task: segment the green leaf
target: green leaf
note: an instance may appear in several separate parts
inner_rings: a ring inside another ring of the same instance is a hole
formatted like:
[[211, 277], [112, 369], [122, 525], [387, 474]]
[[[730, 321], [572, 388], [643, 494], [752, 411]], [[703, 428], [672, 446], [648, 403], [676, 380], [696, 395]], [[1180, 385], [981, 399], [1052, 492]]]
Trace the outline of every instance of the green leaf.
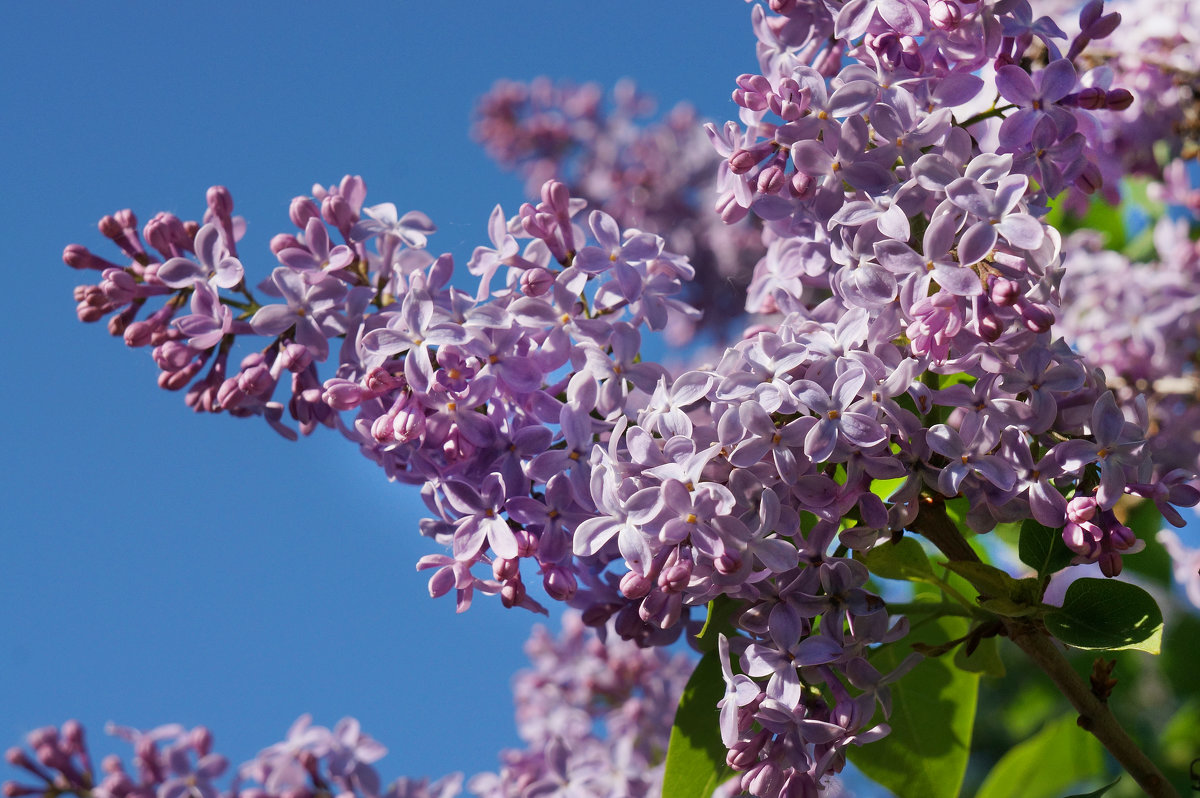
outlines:
[[1119, 776], [1117, 779], [1106, 785], [1096, 790], [1087, 793], [1068, 796], [1065, 798], [1099, 798], [1102, 796], [1115, 786], [1121, 780]]
[[1114, 250], [1120, 250], [1124, 247], [1126, 240], [1125, 226], [1122, 208], [1118, 205], [1111, 205], [1100, 196], [1096, 195], [1092, 199], [1087, 212], [1081, 220], [1079, 226], [1100, 232], [1105, 237], [1105, 247]]
[[734, 634], [734, 628], [731, 619], [745, 605], [722, 594], [709, 602], [707, 606], [707, 616], [704, 626], [697, 635], [697, 646], [701, 652], [717, 651], [719, 633], [726, 633], [727, 638]]
[[715, 650], [703, 656], [689, 680], [682, 695], [671, 732], [665, 766], [663, 794], [708, 798], [716, 787], [734, 774], [725, 763], [726, 750], [720, 736], [717, 704], [724, 695], [724, 685], [719, 655]]
[[965, 643], [957, 648], [954, 657], [954, 665], [964, 671], [1000, 678], [1006, 675], [1006, 669], [999, 654], [997, 637], [988, 637], [981, 640], [971, 654], [967, 656]]
[[892, 479], [874, 479], [871, 484], [871, 491], [885, 501], [908, 480], [905, 476]]
[[934, 575], [926, 553], [918, 541], [909, 537], [904, 537], [894, 543], [885, 543], [874, 548], [861, 555], [855, 554], [874, 575], [888, 579], [911, 581], [934, 581]]
[[1061, 532], [1044, 526], [1032, 519], [1028, 519], [1021, 525], [1018, 549], [1019, 558], [1025, 564], [1035, 569], [1040, 577], [1047, 577], [1070, 564], [1074, 554], [1066, 545], [1062, 538]]
[[1163, 619], [1160, 609], [1151, 595], [1135, 585], [1108, 579], [1082, 578], [1074, 581], [1067, 589], [1062, 608], [1045, 614], [1044, 621], [1047, 629], [1062, 642], [1083, 649], [1116, 650], [1133, 648], [1156, 654], [1160, 651]]
[[[898, 795], [928, 798], [954, 798], [960, 790], [966, 771], [978, 695], [979, 674], [964, 672], [941, 658], [924, 660], [890, 688], [894, 708], [887, 721], [892, 730], [889, 736], [860, 748], [852, 747], [847, 750], [850, 760], [867, 776]], [[932, 646], [966, 635], [969, 626], [965, 619], [942, 617], [917, 625], [904, 641], [881, 647], [871, 658], [871, 663], [882, 673], [889, 673], [910, 653], [906, 642], [921, 642]], [[663, 795], [677, 795], [668, 790]]]
[[1069, 715], [1047, 724], [1037, 734], [1012, 748], [999, 760], [985, 779], [975, 798], [1057, 798], [1064, 790], [1077, 783], [1101, 774], [1103, 770], [1103, 748], [1095, 738], [1077, 726], [1074, 715]]
[[1000, 569], [981, 562], [965, 561], [950, 561], [945, 563], [945, 567], [958, 574], [972, 584], [981, 595], [996, 598], [1012, 596], [1017, 589], [1017, 580], [1007, 573]]

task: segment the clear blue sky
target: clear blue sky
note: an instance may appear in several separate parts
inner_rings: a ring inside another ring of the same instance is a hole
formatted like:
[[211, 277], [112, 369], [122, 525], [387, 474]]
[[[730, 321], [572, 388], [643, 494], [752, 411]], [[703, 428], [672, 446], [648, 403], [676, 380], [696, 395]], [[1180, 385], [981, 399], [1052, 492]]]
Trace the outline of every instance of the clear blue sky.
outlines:
[[309, 710], [326, 726], [351, 713], [391, 751], [379, 766], [385, 778], [494, 768], [499, 748], [515, 744], [509, 687], [532, 616], [485, 601], [458, 617], [450, 600], [431, 601], [413, 563], [436, 548], [415, 532], [421, 508], [414, 491], [392, 484], [334, 432], [288, 444], [261, 423], [192, 415], [179, 396], [158, 390], [150, 357], [75, 321], [71, 291], [81, 277], [61, 264], [62, 247], [74, 241], [115, 256], [94, 228], [100, 215], [131, 206], [143, 222], [159, 209], [198, 219], [209, 184], [227, 184], [251, 228], [240, 248], [249, 271], [264, 277], [273, 261], [265, 245], [273, 233], [288, 230], [287, 202], [317, 181], [330, 184], [349, 171], [366, 177], [369, 200], [427, 212], [441, 228], [431, 248], [465, 257], [486, 238], [487, 215], [497, 201], [514, 212], [522, 197], [517, 179], [499, 174], [468, 136], [470, 108], [495, 79], [547, 75], [602, 82], [631, 76], [666, 105], [689, 98], [709, 117], [731, 117], [733, 78], [754, 66], [748, 6], [732, 1], [445, 3], [359, 2], [346, 12], [317, 3], [7, 3], [0, 6], [0, 139], [5, 272], [13, 281], [3, 294], [4, 476], [0, 489], [3, 578], [0, 582], [0, 746], [15, 745], [30, 728], [78, 716], [100, 745], [105, 721], [144, 727], [170, 721], [212, 726], [218, 747], [237, 764], [279, 738], [298, 715]]

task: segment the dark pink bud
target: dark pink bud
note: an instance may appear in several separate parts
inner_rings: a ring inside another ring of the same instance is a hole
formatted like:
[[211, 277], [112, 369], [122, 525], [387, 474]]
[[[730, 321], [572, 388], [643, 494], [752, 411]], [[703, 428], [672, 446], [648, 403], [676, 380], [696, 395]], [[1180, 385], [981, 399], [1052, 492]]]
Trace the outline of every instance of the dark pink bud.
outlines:
[[372, 436], [378, 443], [388, 443], [394, 440], [393, 424], [393, 417], [389, 414], [385, 414], [378, 417], [372, 422], [371, 429]]
[[1103, 0], [1091, 0], [1084, 5], [1079, 14], [1079, 22], [1081, 30], [1085, 30], [1099, 19], [1103, 10]]
[[985, 341], [994, 342], [1000, 338], [1004, 331], [1004, 323], [992, 313], [986, 312], [980, 314], [978, 318], [978, 331], [980, 335]]
[[154, 329], [156, 325], [148, 321], [143, 320], [134, 322], [125, 328], [123, 335], [126, 345], [132, 348], [139, 348], [150, 343]]
[[731, 191], [718, 199], [716, 206], [716, 210], [725, 224], [734, 224], [744, 218], [748, 213], [748, 209], [739, 204]]
[[397, 387], [402, 387], [405, 383], [403, 378], [392, 373], [381, 367], [374, 367], [363, 379], [363, 386], [369, 391], [376, 393], [382, 393]]
[[763, 747], [771, 736], [769, 730], [763, 729], [748, 740], [736, 742], [728, 751], [726, 762], [731, 768], [741, 771], [748, 769], [758, 761]]
[[294, 342], [289, 342], [280, 353], [280, 364], [287, 370], [294, 373], [304, 371], [313, 362], [313, 356], [307, 346]]
[[549, 181], [542, 185], [541, 193], [543, 202], [557, 213], [564, 214], [569, 211], [569, 203], [570, 195], [568, 187], [563, 183], [559, 181]]
[[732, 154], [729, 159], [730, 169], [735, 174], [743, 174], [749, 171], [761, 160], [762, 154], [753, 150], [747, 149], [739, 149]]
[[418, 407], [405, 407], [395, 414], [392, 425], [393, 439], [399, 442], [406, 442], [418, 439], [424, 432], [426, 425], [426, 419], [423, 411]]
[[797, 0], [769, 0], [768, 4], [772, 11], [778, 14], [785, 15], [789, 14], [796, 9]]
[[218, 406], [222, 409], [232, 409], [237, 407], [245, 397], [245, 394], [239, 386], [239, 380], [235, 377], [231, 377], [223, 381], [217, 392], [216, 398]]
[[99, 232], [106, 237], [114, 240], [124, 235], [123, 228], [114, 216], [110, 215], [105, 215], [98, 223]]
[[537, 552], [539, 540], [536, 536], [526, 529], [518, 529], [513, 531], [517, 542], [518, 557], [531, 557]]
[[174, 372], [162, 371], [158, 376], [158, 383], [160, 387], [166, 390], [176, 391], [185, 388], [203, 366], [202, 361], [196, 360], [189, 364], [184, 368]]
[[229, 190], [224, 186], [211, 186], [206, 193], [206, 200], [208, 206], [218, 218], [225, 219], [231, 215], [233, 207], [233, 201]]
[[714, 566], [719, 573], [728, 575], [737, 572], [742, 565], [742, 559], [735, 553], [727, 551], [714, 560]]
[[621, 578], [619, 587], [623, 595], [630, 599], [635, 600], [643, 598], [650, 592], [654, 584], [652, 580], [636, 572], [630, 571]]
[[1119, 553], [1113, 552], [1106, 552], [1098, 558], [1098, 564], [1103, 575], [1110, 578], [1118, 576], [1121, 572], [1123, 568], [1123, 562], [1122, 557]]
[[1033, 332], [1040, 333], [1048, 331], [1054, 322], [1054, 314], [1048, 307], [1033, 303], [1023, 303], [1020, 309], [1020, 314], [1027, 328]]
[[1093, 163], [1089, 161], [1074, 182], [1076, 187], [1088, 194], [1092, 194], [1099, 190], [1103, 184], [1103, 180], [1100, 172], [1097, 166]]
[[27, 769], [32, 765], [26, 753], [19, 747], [14, 746], [6, 750], [5, 759], [9, 764], [16, 767], [21, 767]]
[[108, 774], [112, 774], [123, 773], [123, 764], [119, 756], [115, 754], [111, 754], [104, 757], [101, 763], [101, 771]]
[[272, 237], [269, 246], [273, 254], [278, 255], [282, 250], [296, 248], [303, 249], [304, 247], [297, 237], [291, 234], [281, 233]]
[[1003, 278], [996, 278], [991, 281], [990, 290], [990, 295], [992, 302], [1002, 307], [1013, 306], [1021, 296], [1020, 285], [1014, 281]]
[[785, 184], [786, 180], [783, 168], [776, 164], [772, 164], [763, 170], [759, 175], [757, 181], [757, 188], [760, 193], [767, 194], [774, 194], [779, 192]]
[[518, 581], [505, 582], [500, 591], [501, 603], [507, 608], [511, 608], [520, 604], [526, 596], [526, 590], [522, 582]]
[[781, 781], [781, 775], [777, 766], [769, 760], [758, 763], [743, 775], [741, 782], [742, 789], [753, 795], [772, 795], [777, 794], [779, 785]]
[[1119, 111], [1127, 109], [1133, 103], [1133, 96], [1128, 90], [1122, 89], [1115, 89], [1108, 92], [1106, 96], [1106, 107], [1110, 110]]
[[64, 249], [63, 256], [64, 263], [73, 269], [89, 269], [101, 271], [111, 268], [120, 268], [118, 265], [97, 256], [90, 252], [87, 248], [77, 244], [71, 244]]
[[1085, 87], [1075, 96], [1075, 103], [1078, 107], [1090, 110], [1094, 110], [1104, 108], [1106, 104], [1106, 94], [1105, 90], [1095, 87]]
[[0, 792], [7, 798], [18, 798], [45, 792], [44, 787], [40, 788], [21, 785], [14, 781], [6, 781], [0, 788]]
[[686, 588], [691, 576], [692, 564], [691, 560], [683, 560], [663, 569], [657, 580], [659, 587], [668, 592], [680, 592]]
[[548, 270], [540, 267], [536, 267], [522, 271], [520, 279], [521, 290], [526, 296], [535, 297], [544, 295], [552, 288], [554, 281], [554, 275]]
[[569, 601], [577, 591], [577, 581], [574, 575], [568, 570], [555, 566], [550, 566], [545, 569], [543, 580], [543, 585], [546, 592], [551, 598], [560, 601]]
[[313, 218], [320, 218], [321, 210], [312, 198], [304, 196], [297, 196], [291, 200], [289, 208], [289, 216], [292, 222], [297, 228], [304, 230], [309, 220]]
[[1067, 509], [1067, 515], [1070, 521], [1077, 524], [1082, 524], [1091, 520], [1096, 514], [1098, 507], [1098, 503], [1094, 496], [1086, 496], [1084, 497], [1075, 497], [1068, 502]]
[[520, 574], [519, 560], [515, 559], [497, 558], [492, 562], [492, 569], [494, 578], [499, 581], [507, 581], [519, 578]]
[[271, 393], [275, 387], [275, 381], [266, 365], [261, 363], [243, 371], [237, 376], [239, 388], [245, 393], [252, 396], [265, 396]]
[[935, 0], [930, 9], [930, 19], [935, 26], [943, 30], [953, 30], [961, 24], [962, 18], [962, 12], [958, 5], [952, 0]]
[[115, 220], [124, 231], [135, 231], [138, 226], [137, 217], [131, 209], [122, 209], [114, 214]]
[[344, 234], [348, 233], [355, 220], [355, 213], [347, 201], [339, 194], [334, 194], [325, 197], [321, 209], [323, 219]]
[[362, 403], [364, 389], [355, 382], [339, 378], [333, 378], [326, 381], [321, 400], [338, 412], [356, 408]]
[[790, 182], [790, 186], [793, 196], [799, 199], [807, 199], [811, 197], [815, 190], [815, 182], [814, 178], [802, 172], [794, 173]]

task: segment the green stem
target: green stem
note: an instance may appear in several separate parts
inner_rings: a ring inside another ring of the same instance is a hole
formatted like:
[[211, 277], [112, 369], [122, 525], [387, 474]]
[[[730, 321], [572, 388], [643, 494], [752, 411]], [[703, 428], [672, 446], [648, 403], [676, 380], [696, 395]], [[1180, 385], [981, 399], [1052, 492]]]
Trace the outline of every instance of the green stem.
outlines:
[[1004, 112], [1019, 107], [1013, 103], [1005, 106], [997, 107], [993, 105], [992, 109], [976, 114], [958, 125], [965, 128], [989, 118], [998, 117], [1002, 117]]
[[[1178, 794], [1163, 774], [1122, 727], [1104, 701], [1098, 698], [1043, 629], [1026, 620], [999, 617], [1007, 635], [1053, 682], [1079, 714], [1078, 725], [1095, 736], [1126, 770], [1146, 793], [1154, 798], [1179, 798]], [[973, 562], [981, 561], [939, 503], [930, 502], [923, 506], [912, 528], [933, 542], [950, 560]]]

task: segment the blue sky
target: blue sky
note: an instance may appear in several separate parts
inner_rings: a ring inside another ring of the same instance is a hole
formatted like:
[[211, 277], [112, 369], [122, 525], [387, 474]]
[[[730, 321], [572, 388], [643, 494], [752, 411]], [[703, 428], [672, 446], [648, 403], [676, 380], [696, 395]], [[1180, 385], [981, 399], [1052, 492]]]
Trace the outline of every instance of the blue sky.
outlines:
[[611, 83], [629, 76], [667, 105], [689, 98], [710, 118], [733, 116], [732, 79], [755, 66], [748, 6], [732, 1], [575, 3], [522, 1], [508, 4], [356, 3], [352, 13], [315, 3], [3, 4], [0, 8], [0, 135], [5, 191], [0, 196], [6, 273], [15, 280], [3, 296], [5, 477], [1, 485], [5, 577], [0, 587], [0, 744], [16, 744], [31, 728], [77, 716], [103, 751], [105, 721], [147, 727], [170, 721], [211, 726], [219, 749], [237, 764], [278, 739], [302, 711], [328, 726], [350, 714], [391, 751], [379, 767], [385, 778], [494, 768], [498, 749], [515, 743], [509, 684], [533, 616], [485, 601], [458, 617], [450, 600], [431, 601], [413, 563], [436, 548], [415, 532], [421, 509], [415, 491], [391, 484], [349, 444], [328, 430], [292, 445], [258, 422], [193, 415], [177, 395], [158, 390], [150, 357], [75, 321], [71, 291], [81, 277], [61, 264], [61, 250], [72, 241], [115, 256], [94, 228], [100, 215], [131, 206], [143, 222], [160, 209], [198, 219], [208, 185], [225, 183], [251, 227], [239, 248], [250, 273], [265, 277], [273, 261], [265, 245], [273, 233], [288, 230], [288, 199], [356, 172], [368, 181], [368, 200], [426, 211], [441, 228], [430, 248], [464, 258], [485, 239], [488, 214], [497, 201], [514, 211], [522, 199], [519, 181], [497, 171], [468, 136], [471, 104], [498, 78], [562, 77]]

